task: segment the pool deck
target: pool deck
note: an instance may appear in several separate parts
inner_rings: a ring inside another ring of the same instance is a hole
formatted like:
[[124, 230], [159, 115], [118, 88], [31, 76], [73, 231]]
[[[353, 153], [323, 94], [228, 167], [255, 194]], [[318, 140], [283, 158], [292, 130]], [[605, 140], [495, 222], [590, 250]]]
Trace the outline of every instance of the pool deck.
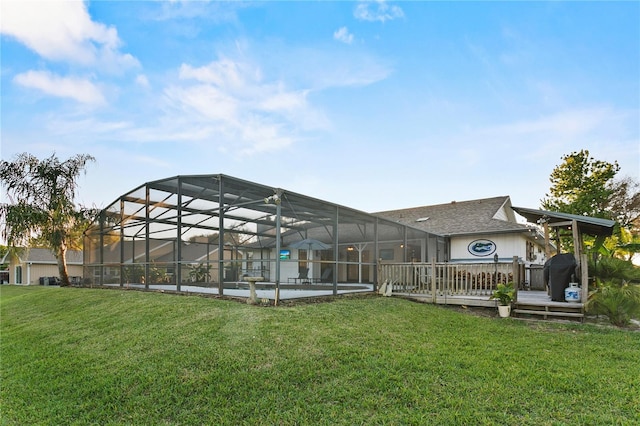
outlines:
[[[303, 284], [294, 285], [280, 284], [279, 297], [280, 300], [334, 295], [333, 288], [333, 284], [311, 284], [307, 285]], [[249, 282], [226, 282], [223, 291], [223, 296], [240, 297], [249, 298]], [[373, 292], [373, 284], [345, 283], [338, 283], [337, 288], [337, 294], [346, 294], [366, 292]], [[219, 291], [216, 283], [211, 286], [202, 286], [182, 284], [179, 292], [188, 294], [219, 295]], [[264, 299], [275, 300], [275, 283], [264, 282], [262, 283], [256, 283], [256, 295], [258, 299]], [[147, 289], [158, 291], [170, 291], [174, 292], [178, 291], [176, 284], [150, 284]], [[107, 287], [115, 287], [145, 289], [145, 284], [136, 283], [134, 284], [125, 284], [121, 287], [120, 284], [108, 284]]]

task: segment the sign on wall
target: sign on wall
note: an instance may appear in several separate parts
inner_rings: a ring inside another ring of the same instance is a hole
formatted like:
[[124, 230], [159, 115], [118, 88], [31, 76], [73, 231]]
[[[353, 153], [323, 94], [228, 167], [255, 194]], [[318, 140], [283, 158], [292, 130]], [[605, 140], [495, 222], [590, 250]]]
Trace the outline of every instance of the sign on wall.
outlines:
[[468, 249], [469, 253], [475, 256], [488, 256], [493, 254], [496, 250], [496, 245], [493, 241], [485, 239], [479, 239], [473, 241], [468, 245]]

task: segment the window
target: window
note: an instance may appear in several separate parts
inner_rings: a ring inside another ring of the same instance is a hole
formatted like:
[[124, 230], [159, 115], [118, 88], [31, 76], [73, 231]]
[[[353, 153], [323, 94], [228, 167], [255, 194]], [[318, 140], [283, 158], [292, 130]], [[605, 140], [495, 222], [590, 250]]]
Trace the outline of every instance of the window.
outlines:
[[15, 283], [18, 284], [22, 284], [22, 266], [16, 266], [15, 271]]
[[380, 249], [380, 259], [383, 260], [394, 260], [394, 250], [392, 249]]

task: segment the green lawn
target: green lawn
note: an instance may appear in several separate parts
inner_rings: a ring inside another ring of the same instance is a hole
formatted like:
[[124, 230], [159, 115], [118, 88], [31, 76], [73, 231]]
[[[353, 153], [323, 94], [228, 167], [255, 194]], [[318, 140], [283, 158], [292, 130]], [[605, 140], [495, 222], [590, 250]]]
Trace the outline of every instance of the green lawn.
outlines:
[[593, 325], [536, 323], [471, 315], [435, 306], [393, 298], [371, 297], [342, 298], [330, 303], [303, 304], [280, 308], [254, 306], [216, 299], [133, 291], [66, 288], [1, 286], [1, 391], [0, 395], [1, 425], [128, 424], [134, 425], [189, 424], [336, 424], [587, 425], [640, 424], [640, 333]]

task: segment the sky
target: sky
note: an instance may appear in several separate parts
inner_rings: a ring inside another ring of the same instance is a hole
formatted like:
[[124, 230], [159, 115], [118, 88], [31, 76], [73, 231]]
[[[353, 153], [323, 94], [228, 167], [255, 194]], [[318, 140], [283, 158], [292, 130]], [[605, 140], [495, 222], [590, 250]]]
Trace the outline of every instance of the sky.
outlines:
[[24, 151], [43, 159], [54, 154], [63, 160], [80, 153], [96, 157], [79, 180], [79, 203], [102, 208], [143, 183], [178, 175], [221, 173], [371, 212], [508, 195], [515, 206], [538, 208], [550, 188], [549, 176], [565, 155], [587, 148], [595, 159], [620, 163], [620, 176], [640, 177], [640, 2], [372, 1], [279, 1], [231, 2], [185, 1], [60, 1], [0, 0], [1, 59], [1, 158], [8, 161]]

